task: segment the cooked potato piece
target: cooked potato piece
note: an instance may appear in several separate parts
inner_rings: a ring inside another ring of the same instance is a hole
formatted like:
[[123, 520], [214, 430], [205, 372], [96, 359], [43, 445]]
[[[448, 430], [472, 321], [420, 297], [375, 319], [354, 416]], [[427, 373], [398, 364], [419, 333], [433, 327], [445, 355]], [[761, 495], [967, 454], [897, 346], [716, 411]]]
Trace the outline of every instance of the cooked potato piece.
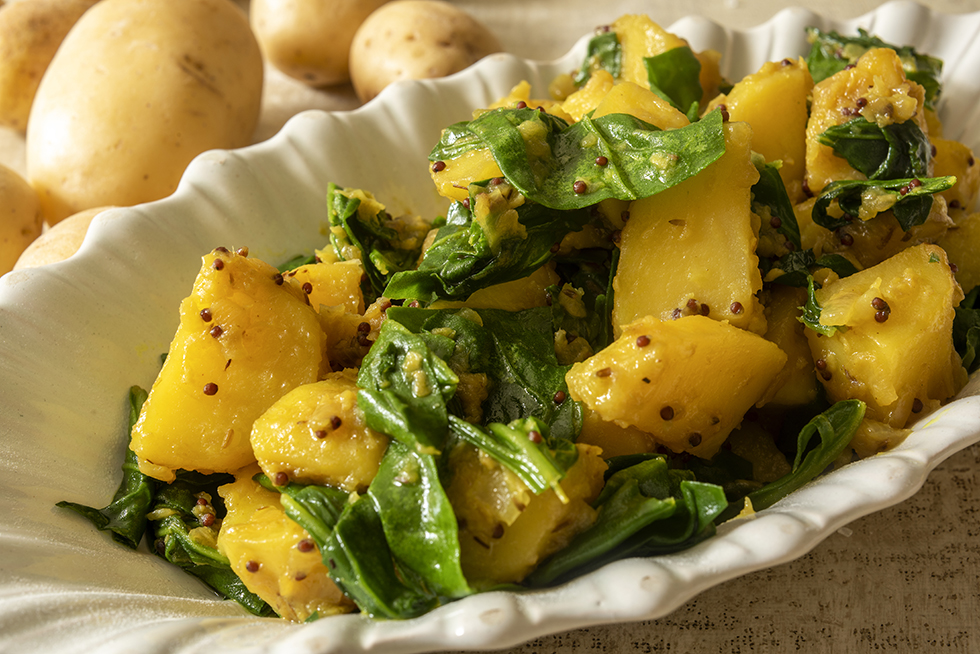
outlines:
[[48, 66], [65, 36], [82, 14], [98, 0], [32, 0], [8, 3], [0, 8], [0, 125], [22, 132], [26, 130], [31, 107], [39, 84]]
[[932, 137], [931, 141], [935, 149], [936, 154], [933, 160], [935, 177], [950, 175], [957, 177], [954, 186], [940, 194], [946, 199], [950, 214], [955, 220], [973, 210], [980, 186], [980, 168], [971, 149], [960, 142]]
[[260, 470], [253, 465], [236, 474], [236, 481], [218, 488], [227, 510], [217, 538], [217, 547], [229, 560], [233, 571], [241, 578], [247, 588], [265, 601], [282, 617], [300, 623], [315, 614], [321, 617], [333, 614], [350, 612], [355, 608], [353, 603], [339, 590], [330, 577], [319, 550], [306, 531], [286, 515], [280, 504], [279, 494], [265, 489], [251, 478]]
[[297, 482], [338, 487], [351, 491], [364, 491], [376, 474], [388, 444], [388, 437], [369, 428], [356, 404], [356, 370], [329, 373], [319, 382], [299, 386], [282, 397], [253, 423], [250, 440], [256, 458], [264, 473], [274, 480], [280, 473]]
[[808, 98], [814, 84], [804, 60], [800, 58], [795, 61], [788, 59], [764, 64], [756, 73], [748, 75], [734, 85], [729, 94], [719, 96], [709, 103], [708, 110], [723, 104], [728, 112], [731, 120], [748, 122], [752, 128], [752, 149], [763, 155], [768, 162], [782, 161], [779, 173], [792, 200], [797, 201], [804, 199], [802, 187], [806, 148], [806, 129], [808, 118]]
[[688, 452], [703, 458], [710, 458], [742, 419], [746, 411], [761, 400], [786, 362], [787, 356], [774, 344], [755, 334], [703, 316], [691, 316], [664, 321], [648, 316], [624, 327], [622, 335], [612, 344], [584, 362], [573, 365], [566, 378], [571, 397], [582, 402], [603, 419], [625, 427], [632, 426], [651, 434], [660, 443], [677, 452]]
[[39, 266], [64, 260], [70, 257], [81, 247], [90, 225], [95, 216], [112, 207], [95, 207], [75, 214], [65, 219], [41, 233], [23, 252], [14, 266], [15, 270]]
[[630, 114], [644, 121], [662, 129], [674, 129], [686, 126], [690, 122], [686, 116], [675, 108], [668, 102], [649, 89], [631, 82], [625, 81], [613, 86], [596, 107], [593, 116], [597, 118], [606, 115], [620, 113]]
[[364, 313], [364, 300], [360, 284], [364, 271], [360, 259], [353, 259], [349, 261], [320, 262], [302, 266], [283, 275], [285, 280], [308, 297], [310, 306], [318, 310], [322, 306], [340, 306], [350, 313]]
[[356, 30], [370, 14], [388, 0], [251, 0], [249, 7], [250, 22], [266, 59], [276, 68], [287, 75], [314, 87], [344, 83], [350, 80], [349, 65], [350, 47]]
[[945, 252], [937, 246], [924, 244], [903, 251], [878, 265], [845, 278], [827, 283], [815, 293], [821, 308], [820, 323], [827, 326], [844, 326], [830, 337], [808, 329], [806, 333], [820, 378], [832, 402], [856, 397], [867, 404], [867, 417], [900, 429], [918, 412], [931, 409], [955, 394], [965, 384], [967, 375], [953, 346], [951, 327], [955, 308], [964, 295], [954, 279]]
[[813, 360], [803, 326], [799, 319], [802, 314], [801, 308], [806, 302], [806, 290], [777, 284], [772, 286], [767, 304], [768, 327], [764, 337], [777, 345], [788, 357], [786, 364], [777, 376], [771, 388], [772, 397], [768, 401], [775, 405], [798, 406], [809, 404], [817, 398], [818, 386], [813, 365]]
[[27, 247], [42, 233], [42, 219], [40, 206], [36, 192], [19, 174], [0, 164], [0, 276], [13, 269], [18, 259]]
[[472, 446], [464, 445], [452, 452], [450, 466], [454, 472], [446, 491], [460, 524], [459, 535], [462, 567], [468, 581], [477, 588], [488, 588], [498, 584], [519, 582], [547, 557], [567, 545], [574, 536], [592, 525], [597, 513], [590, 505], [601, 489], [606, 466], [597, 447], [579, 444], [578, 459], [561, 482], [561, 487], [569, 501], [564, 504], [551, 488], [539, 495], [533, 495], [515, 475]]
[[172, 193], [190, 160], [207, 149], [242, 147], [250, 142], [257, 123], [260, 105], [263, 73], [261, 55], [243, 12], [229, 0], [101, 0], [80, 18], [53, 58], [35, 96], [27, 131], [27, 177], [38, 192], [46, 221], [51, 225], [84, 209], [107, 205], [128, 206], [161, 198]]
[[232, 472], [255, 461], [249, 438], [253, 422], [277, 400], [297, 386], [313, 382], [330, 367], [324, 355], [325, 337], [316, 312], [307, 305], [305, 297], [290, 286], [277, 283], [278, 271], [267, 263], [221, 249], [206, 255], [191, 294], [181, 303], [179, 326], [162, 369], [152, 387], [133, 432], [131, 446], [140, 459], [140, 467], [146, 475], [169, 482], [179, 468], [209, 472]]
[[496, 37], [483, 25], [466, 13], [449, 3], [438, 0], [396, 0], [380, 7], [363, 22], [354, 37], [350, 52], [351, 81], [359, 98], [366, 103], [392, 82], [403, 80], [437, 78], [462, 70], [489, 54], [500, 51], [501, 47]]
[[937, 243], [946, 251], [951, 263], [957, 267], [955, 278], [964, 291], [968, 292], [980, 283], [980, 237], [980, 213], [972, 213], [958, 219], [957, 224], [949, 230]]
[[851, 167], [845, 159], [835, 155], [830, 147], [819, 143], [818, 137], [830, 127], [845, 123], [860, 115], [869, 121], [883, 125], [913, 120], [927, 136], [928, 132], [924, 109], [924, 89], [919, 85], [906, 79], [901, 60], [892, 49], [878, 48], [870, 50], [860, 57], [855, 67], [841, 71], [817, 84], [813, 88], [811, 110], [806, 133], [806, 185], [811, 193], [818, 194], [829, 182], [845, 179], [863, 179], [864, 175]]
[[750, 159], [751, 130], [746, 123], [727, 123], [726, 128], [726, 153], [697, 175], [656, 195], [630, 203], [629, 219], [622, 231], [620, 241], [621, 255], [614, 283], [613, 325], [616, 330], [646, 315], [666, 319], [695, 312], [762, 334], [766, 327], [765, 315], [756, 294], [763, 286], [755, 251], [760, 220], [750, 210], [750, 190], [760, 175]]

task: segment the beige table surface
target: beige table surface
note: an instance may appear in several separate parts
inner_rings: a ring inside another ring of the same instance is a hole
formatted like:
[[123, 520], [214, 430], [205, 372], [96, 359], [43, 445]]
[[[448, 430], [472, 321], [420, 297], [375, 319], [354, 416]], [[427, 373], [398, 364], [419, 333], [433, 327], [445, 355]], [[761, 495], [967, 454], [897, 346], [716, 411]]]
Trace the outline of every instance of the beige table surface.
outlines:
[[[693, 652], [846, 654], [862, 652], [980, 652], [980, 445], [953, 456], [933, 472], [920, 492], [903, 504], [851, 523], [796, 561], [730, 581], [705, 592], [663, 619], [623, 625], [602, 626], [539, 638], [511, 651], [515, 654], [606, 652]], [[506, 50], [528, 58], [549, 59], [562, 55], [581, 35], [623, 13], [642, 11], [666, 27], [685, 15], [698, 14], [736, 28], [754, 27], [789, 4], [779, 0], [707, 0], [688, 2], [661, 0], [454, 0], [460, 6], [485, 21], [498, 36]], [[258, 141], [271, 135], [293, 114], [305, 108], [350, 109], [358, 104], [348, 88], [312, 91], [269, 70]], [[857, 17], [881, 4], [871, 0], [807, 0], [794, 3], [824, 14], [847, 18]], [[0, 162], [24, 171], [24, 147], [21, 135], [0, 131]], [[980, 11], [980, 0], [933, 0], [922, 3], [947, 14]]]

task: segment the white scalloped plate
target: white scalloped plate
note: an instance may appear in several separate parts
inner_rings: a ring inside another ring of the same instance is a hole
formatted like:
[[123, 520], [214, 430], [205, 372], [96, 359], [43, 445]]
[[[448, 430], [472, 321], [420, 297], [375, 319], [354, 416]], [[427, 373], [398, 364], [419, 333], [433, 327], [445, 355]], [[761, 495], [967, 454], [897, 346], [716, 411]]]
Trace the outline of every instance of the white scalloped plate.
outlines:
[[[534, 63], [499, 54], [460, 74], [443, 80], [397, 85], [354, 113], [301, 113], [269, 142], [238, 151], [206, 153], [193, 162], [174, 196], [152, 204], [106, 212], [95, 221], [80, 253], [66, 262], [6, 275], [0, 281], [0, 625], [0, 650], [24, 652], [279, 652], [297, 654], [384, 649], [391, 652], [508, 647], [544, 634], [604, 623], [663, 617], [701, 591], [733, 577], [799, 557], [847, 522], [904, 500], [918, 490], [931, 469], [953, 453], [980, 440], [980, 400], [976, 383], [958, 400], [936, 413], [896, 450], [850, 465], [813, 483], [753, 518], [726, 523], [714, 538], [686, 552], [658, 558], [620, 561], [552, 591], [476, 595], [407, 622], [372, 621], [357, 615], [328, 618], [304, 626], [247, 616], [236, 604], [218, 600], [197, 581], [146, 552], [130, 552], [54, 503], [64, 498], [101, 506], [113, 494], [123, 453], [127, 387], [134, 383], [149, 387], [176, 326], [178, 303], [190, 288], [202, 254], [219, 245], [248, 246], [254, 255], [276, 261], [322, 244], [327, 182], [373, 189], [390, 207], [431, 214], [441, 208], [422, 161], [443, 127], [502, 95], [524, 77], [541, 90], [556, 73], [575, 69], [584, 49], [584, 39], [567, 57], [553, 63]], [[809, 24], [851, 33], [860, 25], [892, 42], [912, 44], [945, 60], [946, 94], [942, 110], [947, 134], [980, 151], [980, 13], [944, 17], [912, 3], [891, 3], [855, 21], [835, 21], [792, 8], [754, 29], [739, 33], [695, 17], [670, 26], [699, 49], [721, 50], [727, 76], [738, 79], [768, 61], [806, 53], [803, 28]]]

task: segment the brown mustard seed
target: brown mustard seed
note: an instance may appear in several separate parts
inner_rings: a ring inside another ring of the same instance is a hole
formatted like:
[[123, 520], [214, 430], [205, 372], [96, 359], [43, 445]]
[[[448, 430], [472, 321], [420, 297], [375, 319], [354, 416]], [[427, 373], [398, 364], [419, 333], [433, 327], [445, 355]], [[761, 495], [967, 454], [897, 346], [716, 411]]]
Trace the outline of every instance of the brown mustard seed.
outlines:
[[250, 560], [245, 564], [245, 568], [248, 572], [253, 573], [257, 572], [260, 569], [261, 565], [260, 563], [254, 560]]
[[573, 184], [573, 191], [577, 194], [581, 195], [586, 193], [588, 189], [588, 186], [586, 182], [582, 180], [576, 180]]
[[820, 358], [822, 359], [817, 359], [815, 362], [815, 367], [819, 370], [826, 370], [827, 368], [827, 363], [824, 359]]
[[600, 155], [595, 160], [596, 165], [601, 166], [599, 167], [604, 167], [609, 164], [608, 163], [608, 158], [604, 156]]
[[696, 447], [701, 444], [702, 439], [702, 435], [699, 433], [692, 433], [688, 438], [689, 443], [692, 447]]
[[781, 227], [782, 223], [781, 219], [777, 216], [771, 216], [769, 223], [772, 228], [777, 229]]
[[637, 347], [643, 348], [649, 345], [651, 341], [648, 335], [642, 335], [636, 338], [636, 343]]
[[858, 108], [862, 108], [866, 107], [868, 103], [867, 99], [863, 97], [859, 97], [856, 101], [856, 105]]
[[200, 516], [199, 521], [201, 525], [205, 527], [209, 527], [213, 525], [216, 519], [215, 515], [212, 513], [205, 513]]
[[670, 406], [664, 406], [660, 411], [660, 415], [663, 420], [668, 421], [673, 419], [674, 415], [674, 409]]
[[518, 109], [523, 109], [528, 107], [526, 106], [528, 106], [526, 102], [522, 100], [517, 102], [516, 107]]
[[201, 506], [205, 506], [208, 505], [208, 501], [205, 497], [201, 497], [196, 500], [196, 504]]
[[231, 252], [227, 248], [223, 246], [215, 247], [215, 251], [220, 253], [227, 254]]
[[911, 409], [913, 413], [918, 413], [922, 411], [923, 407], [923, 402], [919, 398], [915, 398], [912, 405], [912, 409]]
[[871, 302], [871, 306], [877, 310], [888, 310], [889, 306], [887, 302], [883, 299], [879, 297], [875, 297]]
[[874, 317], [876, 322], [883, 323], [887, 321], [891, 312], [882, 310], [876, 312]]
[[200, 316], [204, 322], [210, 322], [212, 319], [212, 314], [209, 308], [205, 308], [200, 311]]
[[218, 391], [218, 385], [212, 382], [210, 382], [204, 385], [203, 391], [205, 395], [214, 396]]
[[213, 263], [213, 268], [218, 271], [222, 270], [224, 267], [224, 261], [221, 259], [215, 259]]
[[302, 290], [303, 290], [305, 294], [310, 295], [313, 291], [313, 285], [309, 282], [305, 282], [302, 286]]
[[553, 400], [555, 404], [563, 404], [567, 397], [567, 394], [563, 391], [559, 391], [554, 394]]
[[691, 311], [695, 312], [699, 311], [699, 304], [696, 299], [692, 298], [687, 301], [686, 306]]
[[503, 537], [505, 529], [503, 523], [497, 523], [491, 535], [493, 539], [499, 539]]
[[289, 483], [289, 476], [284, 472], [277, 472], [273, 478], [273, 484], [280, 487], [285, 486]]
[[432, 163], [431, 168], [432, 171], [437, 173], [443, 171], [446, 167], [446, 163], [440, 160]]
[[361, 333], [368, 333], [371, 331], [371, 327], [370, 323], [366, 322], [360, 322], [357, 327], [357, 331]]
[[532, 430], [528, 432], [528, 439], [533, 443], [537, 444], [542, 442], [542, 436], [539, 431]]
[[276, 273], [274, 277], [273, 278], [276, 285], [282, 285], [284, 281], [284, 276], [280, 273]]
[[622, 210], [620, 218], [624, 223], [629, 221], [630, 217], [630, 212], [628, 211], [623, 211]]
[[853, 236], [850, 234], [845, 232], [840, 235], [839, 241], [842, 245], [846, 247], [853, 245], [854, 241]]
[[716, 108], [721, 112], [722, 116], [723, 122], [729, 122], [730, 117], [726, 104], [719, 104]]
[[318, 439], [323, 439], [327, 437], [328, 435], [327, 431], [322, 429], [320, 430], [315, 430], [313, 433], [314, 437]]
[[609, 377], [612, 372], [610, 368], [606, 367], [595, 372], [596, 376], [602, 378]]
[[826, 381], [830, 381], [832, 379], [832, 375], [831, 371], [828, 370], [824, 370], [820, 372], [821, 377]]
[[740, 302], [736, 301], [730, 305], [730, 311], [732, 314], [739, 315], [743, 313], [744, 309], [743, 305]]
[[213, 325], [209, 331], [209, 334], [214, 338], [219, 338], [223, 333], [223, 329], [218, 325]]
[[297, 544], [297, 549], [301, 552], [307, 553], [313, 550], [315, 546], [314, 542], [312, 540], [303, 538]]
[[294, 580], [298, 582], [305, 580], [307, 577], [307, 573], [300, 571], [302, 572], [297, 572], [294, 577]]
[[959, 271], [958, 266], [955, 264], [951, 262], [949, 265], [951, 272], [955, 274]]
[[331, 416], [330, 423], [331, 428], [335, 430], [339, 428], [342, 424], [342, 419], [338, 416]]

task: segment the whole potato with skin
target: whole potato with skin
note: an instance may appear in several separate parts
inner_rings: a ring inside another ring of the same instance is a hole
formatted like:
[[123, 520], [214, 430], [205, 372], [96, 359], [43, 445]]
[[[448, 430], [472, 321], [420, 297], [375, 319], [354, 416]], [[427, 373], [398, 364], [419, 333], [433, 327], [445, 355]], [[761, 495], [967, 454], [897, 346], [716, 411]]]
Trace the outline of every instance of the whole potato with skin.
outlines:
[[41, 233], [21, 254], [12, 270], [19, 270], [44, 265], [61, 261], [70, 257], [81, 247], [91, 222], [100, 212], [113, 207], [98, 207], [82, 211], [67, 218]]
[[12, 270], [18, 258], [28, 245], [42, 233], [42, 218], [37, 194], [21, 176], [7, 167], [0, 165], [0, 276]]
[[355, 32], [365, 19], [388, 0], [252, 0], [250, 4], [250, 22], [267, 61], [284, 74], [315, 87], [344, 83], [350, 80], [349, 65], [350, 46]]
[[0, 125], [22, 132], [26, 130], [31, 105], [42, 77], [60, 44], [73, 25], [86, 10], [95, 4], [97, 0], [21, 0], [4, 5], [0, 2]]
[[350, 53], [351, 80], [358, 97], [365, 102], [376, 96], [387, 85], [398, 80], [437, 78], [462, 70], [485, 56], [501, 50], [499, 41], [487, 28], [467, 13], [446, 2], [435, 0], [395, 0], [384, 5], [369, 16], [355, 34]]
[[44, 216], [50, 225], [84, 209], [105, 205], [128, 206], [161, 198], [173, 193], [188, 162], [206, 149], [242, 147], [250, 142], [258, 120], [263, 79], [263, 62], [245, 13], [230, 0], [101, 0], [82, 16], [64, 40], [40, 84], [29, 119], [26, 146], [27, 177], [38, 193]]

